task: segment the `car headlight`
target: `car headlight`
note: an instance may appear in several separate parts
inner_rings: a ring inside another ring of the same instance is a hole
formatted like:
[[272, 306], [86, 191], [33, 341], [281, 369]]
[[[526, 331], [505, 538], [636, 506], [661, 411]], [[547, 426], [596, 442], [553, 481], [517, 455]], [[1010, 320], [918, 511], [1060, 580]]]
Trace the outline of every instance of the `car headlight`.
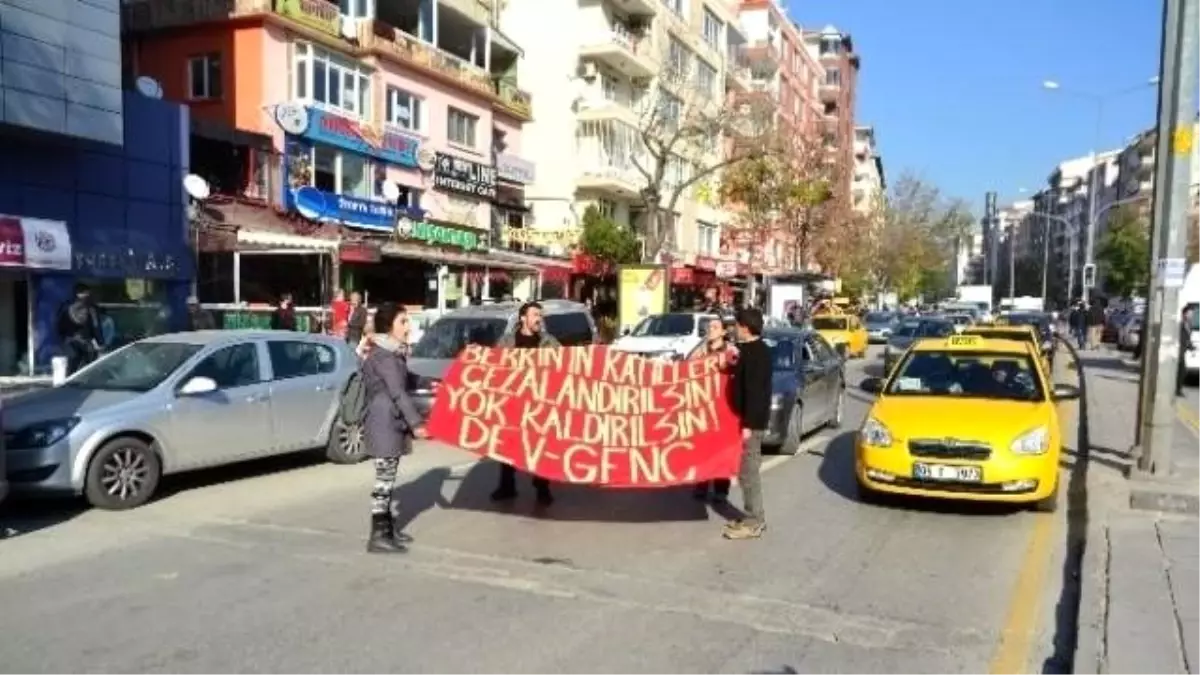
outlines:
[[860, 437], [865, 444], [877, 447], [890, 447], [892, 444], [892, 438], [889, 431], [886, 426], [874, 418], [868, 418], [864, 423], [860, 431]]
[[1038, 455], [1046, 453], [1049, 449], [1050, 441], [1049, 429], [1045, 426], [1041, 426], [1026, 432], [1014, 439], [1010, 447], [1011, 452], [1020, 455]]
[[10, 449], [44, 448], [54, 444], [66, 437], [79, 422], [81, 418], [75, 417], [36, 423], [20, 429], [14, 433], [7, 445]]

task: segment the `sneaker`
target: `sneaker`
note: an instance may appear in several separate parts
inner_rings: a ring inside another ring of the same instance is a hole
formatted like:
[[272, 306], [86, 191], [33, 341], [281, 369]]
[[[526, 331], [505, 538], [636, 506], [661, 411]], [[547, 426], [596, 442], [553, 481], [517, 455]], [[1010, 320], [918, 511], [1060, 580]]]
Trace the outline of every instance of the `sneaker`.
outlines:
[[731, 540], [735, 540], [756, 539], [761, 537], [766, 528], [766, 524], [746, 521], [742, 521], [733, 523], [726, 527], [723, 533], [724, 538]]

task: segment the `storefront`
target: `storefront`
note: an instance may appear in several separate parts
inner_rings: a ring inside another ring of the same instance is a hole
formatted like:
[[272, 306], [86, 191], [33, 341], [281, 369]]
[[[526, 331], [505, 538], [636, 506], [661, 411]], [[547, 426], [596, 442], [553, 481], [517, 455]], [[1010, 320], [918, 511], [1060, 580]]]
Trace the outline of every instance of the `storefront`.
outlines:
[[34, 373], [36, 346], [35, 333], [36, 281], [41, 275], [70, 273], [72, 263], [70, 237], [64, 222], [0, 214], [0, 376], [28, 375]]

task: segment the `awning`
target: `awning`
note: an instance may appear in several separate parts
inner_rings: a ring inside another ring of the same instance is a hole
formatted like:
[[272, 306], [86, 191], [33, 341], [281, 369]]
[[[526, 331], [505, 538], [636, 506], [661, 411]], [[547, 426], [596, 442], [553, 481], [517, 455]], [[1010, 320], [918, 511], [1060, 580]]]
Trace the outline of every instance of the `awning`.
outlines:
[[336, 251], [339, 246], [339, 241], [334, 239], [327, 239], [256, 230], [239, 229], [237, 235], [238, 243], [271, 248], [302, 249], [324, 252]]
[[468, 252], [456, 252], [417, 245], [393, 242], [389, 242], [382, 247], [382, 253], [386, 256], [402, 257], [425, 261], [438, 264], [465, 267], [490, 268], [501, 269], [518, 272], [537, 273], [537, 267], [513, 262], [500, 261], [492, 258], [485, 254]]
[[531, 266], [539, 268], [560, 268], [566, 270], [574, 270], [574, 265], [571, 260], [494, 248], [488, 250], [488, 259], [514, 264]]

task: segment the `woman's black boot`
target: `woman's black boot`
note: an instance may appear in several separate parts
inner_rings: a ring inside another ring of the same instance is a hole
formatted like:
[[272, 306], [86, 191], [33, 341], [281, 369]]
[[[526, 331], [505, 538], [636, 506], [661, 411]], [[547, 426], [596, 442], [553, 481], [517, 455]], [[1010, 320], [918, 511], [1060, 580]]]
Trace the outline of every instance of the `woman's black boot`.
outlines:
[[372, 514], [371, 521], [371, 529], [366, 549], [370, 553], [407, 553], [407, 548], [397, 538], [394, 531], [394, 522], [389, 514]]

